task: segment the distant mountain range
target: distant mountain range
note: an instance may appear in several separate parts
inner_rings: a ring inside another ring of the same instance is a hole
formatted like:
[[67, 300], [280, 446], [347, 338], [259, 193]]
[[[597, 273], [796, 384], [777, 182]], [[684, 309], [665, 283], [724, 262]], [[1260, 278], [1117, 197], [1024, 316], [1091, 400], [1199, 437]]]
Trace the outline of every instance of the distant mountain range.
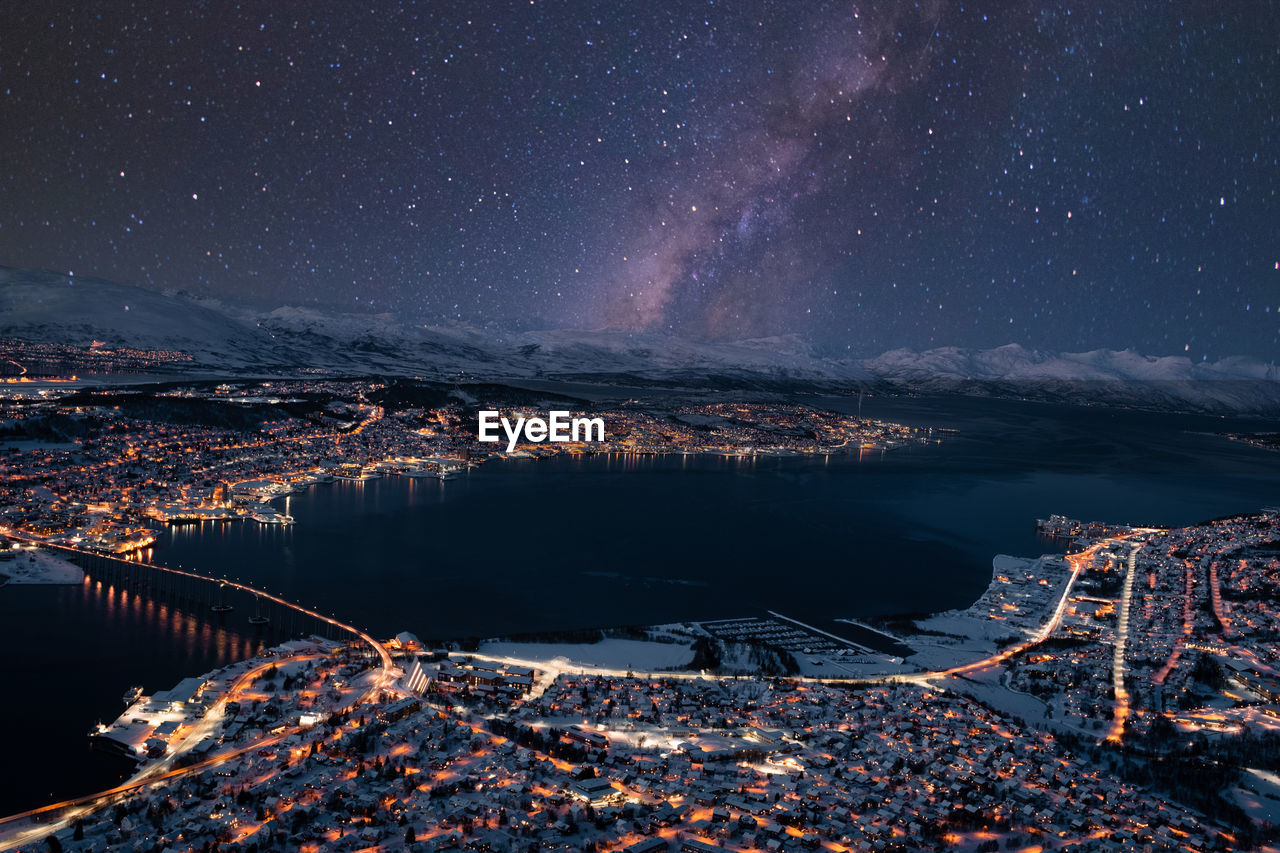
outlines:
[[1129, 350], [1054, 354], [1011, 344], [986, 351], [948, 347], [919, 352], [899, 348], [872, 359], [824, 358], [794, 335], [717, 344], [618, 330], [509, 331], [495, 327], [414, 325], [392, 314], [341, 314], [292, 307], [255, 311], [180, 294], [163, 293], [96, 279], [0, 267], [0, 339], [147, 350], [179, 350], [195, 359], [183, 369], [234, 374], [310, 370], [337, 375], [391, 374], [440, 379], [496, 380], [537, 378], [696, 388], [709, 386], [791, 390], [804, 388], [902, 393], [955, 393], [1166, 409], [1263, 414], [1280, 412], [1280, 379], [1275, 366], [1241, 357], [1196, 363], [1185, 357], [1147, 357]]

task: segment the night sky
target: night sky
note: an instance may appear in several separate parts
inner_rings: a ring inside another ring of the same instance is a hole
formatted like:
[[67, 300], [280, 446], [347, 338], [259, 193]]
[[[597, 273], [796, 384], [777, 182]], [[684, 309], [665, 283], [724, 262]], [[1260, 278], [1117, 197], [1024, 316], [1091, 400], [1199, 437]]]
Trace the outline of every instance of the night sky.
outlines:
[[53, 269], [255, 304], [298, 304], [393, 312], [428, 323], [491, 323], [520, 328], [621, 327], [716, 340], [793, 333], [823, 350], [869, 356], [894, 347], [1027, 345], [1070, 352], [1101, 347], [1214, 359], [1236, 353], [1272, 360], [1280, 340], [1280, 6], [1264, 2], [1079, 3], [557, 2], [372, 3], [66, 3], [9, 3], [0, 32], [0, 264]]

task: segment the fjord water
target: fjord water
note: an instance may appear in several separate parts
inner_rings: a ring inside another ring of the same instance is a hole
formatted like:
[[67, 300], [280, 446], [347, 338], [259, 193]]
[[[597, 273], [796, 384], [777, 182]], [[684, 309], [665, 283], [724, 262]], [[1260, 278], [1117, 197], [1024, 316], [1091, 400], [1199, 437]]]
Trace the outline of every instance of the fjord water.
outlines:
[[[297, 524], [287, 529], [247, 524], [174, 527], [162, 533], [155, 560], [236, 578], [347, 618], [383, 637], [408, 629], [425, 638], [484, 636], [556, 629], [741, 616], [775, 610], [801, 620], [825, 623], [836, 617], [964, 607], [986, 587], [994, 554], [1036, 555], [1053, 547], [1034, 536], [1034, 519], [1056, 512], [1084, 518], [1147, 524], [1183, 524], [1279, 502], [1280, 455], [1211, 435], [1224, 421], [992, 401], [866, 400], [865, 416], [959, 430], [953, 434], [933, 433], [940, 443], [826, 458], [731, 458], [704, 456], [596, 456], [494, 461], [452, 482], [398, 477], [315, 486], [287, 501]], [[823, 400], [827, 407], [857, 407], [856, 399]]]
[[248, 631], [239, 631], [203, 614], [192, 614], [127, 590], [89, 580], [74, 586], [9, 585], [0, 590], [0, 674], [6, 701], [0, 703], [0, 725], [8, 735], [5, 751], [6, 772], [0, 775], [0, 813], [9, 814], [111, 787], [132, 773], [132, 765], [123, 759], [90, 750], [88, 734], [96, 722], [111, 723], [125, 708], [122, 696], [131, 685], [144, 685], [148, 693], [171, 687], [179, 680], [252, 655], [258, 646]]
[[[1034, 519], [1053, 513], [1119, 522], [1178, 525], [1280, 503], [1280, 455], [1213, 435], [1220, 430], [1268, 430], [1268, 423], [1002, 401], [867, 398], [864, 416], [956, 431], [932, 436], [941, 443], [827, 458], [581, 457], [490, 462], [451, 482], [401, 477], [315, 486], [288, 499], [292, 528], [244, 523], [163, 528], [153, 561], [235, 578], [339, 616], [383, 637], [408, 629], [425, 638], [473, 637], [585, 627], [755, 615], [771, 609], [830, 630], [850, 630], [830, 619], [967, 606], [986, 586], [994, 554], [1035, 555], [1054, 548], [1034, 535]], [[174, 614], [136, 599], [126, 608], [91, 583], [81, 588], [6, 588], [0, 591], [0, 625], [10, 654], [0, 660], [0, 677], [29, 701], [0, 703], [0, 721], [10, 733], [13, 768], [36, 768], [34, 781], [14, 772], [0, 784], [5, 812], [96, 789], [121, 769], [86, 750], [84, 734], [93, 722], [119, 714], [121, 693], [132, 683], [158, 690], [255, 649], [238, 611], [225, 626], [210, 626], [208, 614]], [[812, 402], [853, 413], [857, 399], [835, 398]]]

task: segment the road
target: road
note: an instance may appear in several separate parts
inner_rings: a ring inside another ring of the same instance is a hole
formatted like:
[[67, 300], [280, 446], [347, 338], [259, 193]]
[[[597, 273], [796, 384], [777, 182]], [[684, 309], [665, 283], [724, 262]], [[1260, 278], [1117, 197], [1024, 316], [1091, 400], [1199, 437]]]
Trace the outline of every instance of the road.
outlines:
[[66, 810], [56, 821], [41, 825], [0, 840], [0, 850], [7, 850], [25, 843], [35, 842], [45, 835], [71, 825], [78, 819], [120, 799], [121, 795], [221, 764], [248, 751], [273, 744], [293, 733], [289, 731], [221, 753], [197, 764], [175, 769], [171, 766], [183, 755], [217, 729], [221, 723], [227, 701], [237, 701], [240, 692], [273, 667], [321, 658], [315, 653], [272, 659], [250, 669], [240, 675], [221, 698], [163, 758], [148, 764], [126, 782], [108, 790], [36, 808], [0, 819], [0, 829], [33, 817]]
[[393, 679], [391, 675], [394, 665], [387, 649], [370, 635], [356, 627], [330, 616], [326, 616], [302, 605], [234, 580], [215, 578], [184, 570], [149, 563], [141, 564], [92, 551], [73, 548], [63, 545], [51, 545], [39, 543], [48, 548], [97, 558], [114, 560], [131, 569], [136, 569], [141, 565], [148, 569], [215, 584], [223, 585], [255, 595], [323, 622], [353, 635], [371, 647], [379, 657], [383, 672], [379, 686], [389, 686]]
[[[181, 745], [160, 761], [149, 765], [121, 786], [1, 818], [0, 833], [31, 818], [67, 810], [58, 821], [24, 830], [20, 829], [14, 835], [0, 838], [0, 851], [9, 850], [27, 843], [32, 843], [72, 823], [78, 818], [119, 800], [124, 794], [221, 764], [246, 752], [274, 744], [300, 729], [295, 728], [193, 765], [169, 771], [173, 763], [212, 731], [227, 697], [216, 707], [217, 713], [206, 717], [182, 740]], [[348, 632], [370, 646], [379, 657], [380, 671], [354, 704], [360, 704], [380, 692], [394, 689], [396, 668], [385, 646], [360, 629], [306, 607], [236, 581], [212, 578], [183, 570], [148, 564], [149, 569], [216, 584], [223, 584], [259, 596]], [[238, 690], [267, 668], [280, 664], [284, 659], [272, 659], [242, 675], [232, 688]], [[63, 551], [116, 560], [136, 570], [138, 564], [92, 552], [60, 546], [44, 546]]]
[[[0, 819], [0, 828], [30, 818], [64, 809], [73, 809], [55, 823], [40, 825], [0, 841], [0, 851], [35, 841], [71, 823], [78, 817], [115, 802], [128, 793], [222, 764], [248, 752], [278, 743], [296, 731], [293, 729], [175, 771], [152, 766], [119, 787]], [[992, 667], [1045, 641], [1060, 624], [1072, 591], [1078, 578], [1091, 564], [1101, 548], [1125, 537], [1094, 543], [1081, 553], [1064, 555], [1072, 569], [1050, 617], [1032, 637], [981, 660], [942, 670], [868, 677], [794, 677], [787, 679], [803, 683], [872, 685], [877, 684], [927, 684], [944, 687], [936, 682]], [[393, 688], [394, 665], [386, 648], [366, 633], [338, 620], [235, 581], [221, 581], [181, 570], [151, 565], [154, 569], [192, 578], [228, 585], [258, 595], [348, 631], [370, 645], [380, 657], [381, 671], [358, 701], [363, 702], [374, 693]], [[493, 656], [488, 659], [540, 670], [543, 676], [537, 686], [543, 689], [561, 673], [580, 673], [620, 678], [631, 677], [688, 680], [717, 677], [704, 672], [684, 672], [620, 670], [605, 667], [567, 666], [506, 656]], [[1123, 609], [1126, 631], [1129, 593], [1139, 543], [1130, 554]], [[1123, 667], [1123, 644], [1118, 638], [1119, 655]], [[183, 743], [193, 745], [199, 741], [189, 736]], [[169, 760], [170, 764], [182, 753], [176, 752]], [[277, 661], [256, 668], [259, 672]], [[246, 672], [237, 685], [251, 674]]]
[[[1065, 555], [1072, 568], [1050, 617], [1033, 636], [988, 657], [948, 669], [906, 673], [889, 674], [880, 676], [822, 677], [788, 676], [786, 680], [804, 683], [833, 684], [858, 684], [862, 685], [904, 683], [924, 684], [985, 669], [1000, 663], [1045, 641], [1060, 624], [1077, 579], [1090, 566], [1098, 550], [1127, 536], [1099, 542], [1078, 553]], [[632, 677], [682, 680], [717, 677], [704, 672], [642, 671], [634, 668], [625, 670], [594, 666], [558, 665], [553, 662], [517, 658], [509, 656], [494, 656], [478, 655], [487, 659], [542, 671], [548, 684], [560, 673], [596, 675], [608, 677]]]
[[1126, 670], [1125, 655], [1130, 617], [1132, 590], [1137, 554], [1143, 548], [1143, 543], [1136, 543], [1132, 548], [1129, 558], [1121, 599], [1119, 604], [1113, 656], [1112, 676], [1114, 696], [1113, 722], [1106, 739], [1118, 743], [1122, 738], [1125, 721], [1131, 713], [1130, 699], [1125, 682]]

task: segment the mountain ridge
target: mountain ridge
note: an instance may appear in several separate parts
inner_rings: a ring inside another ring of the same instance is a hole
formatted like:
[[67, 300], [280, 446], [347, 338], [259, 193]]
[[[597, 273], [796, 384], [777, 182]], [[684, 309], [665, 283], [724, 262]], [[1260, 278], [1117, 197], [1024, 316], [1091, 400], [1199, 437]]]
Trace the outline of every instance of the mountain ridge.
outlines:
[[292, 305], [261, 311], [179, 293], [161, 293], [98, 279], [0, 267], [0, 338], [78, 346], [98, 345], [188, 352], [193, 368], [235, 371], [308, 369], [343, 375], [393, 374], [445, 378], [564, 378], [614, 381], [758, 384], [762, 387], [807, 384], [823, 388], [1027, 397], [1164, 408], [1261, 413], [1280, 412], [1280, 374], [1275, 365], [1239, 356], [1195, 363], [1185, 356], [1147, 356], [1129, 349], [1055, 353], [1013, 343], [989, 349], [942, 347], [926, 350], [894, 349], [872, 358], [837, 359], [822, 355], [794, 334], [716, 344], [617, 329], [512, 331], [495, 325], [423, 325], [406, 322], [392, 313], [346, 314]]

